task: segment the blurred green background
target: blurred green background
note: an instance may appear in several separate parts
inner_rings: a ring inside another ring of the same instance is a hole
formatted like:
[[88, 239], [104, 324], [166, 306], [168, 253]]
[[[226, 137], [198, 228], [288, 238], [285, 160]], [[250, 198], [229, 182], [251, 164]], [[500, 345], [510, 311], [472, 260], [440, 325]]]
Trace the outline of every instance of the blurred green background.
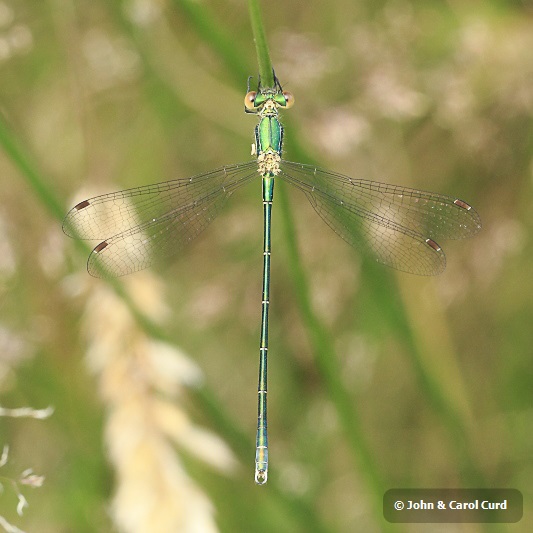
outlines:
[[[10, 444], [9, 461], [0, 474], [13, 480], [27, 467], [47, 478], [41, 488], [22, 487], [30, 505], [21, 518], [16, 515], [16, 498], [7, 481], [0, 497], [0, 515], [27, 532], [147, 531], [530, 531], [533, 527], [533, 276], [532, 217], [533, 141], [533, 6], [529, 1], [441, 2], [268, 1], [262, 7], [273, 63], [281, 83], [296, 96], [296, 106], [284, 115], [287, 160], [310, 162], [352, 176], [432, 190], [464, 199], [477, 209], [485, 227], [474, 239], [442, 244], [449, 258], [446, 272], [430, 280], [369, 264], [328, 228], [299, 193], [277, 185], [274, 209], [269, 384], [270, 477], [267, 486], [255, 487], [253, 474], [262, 257], [262, 212], [259, 181], [234, 195], [221, 215], [190, 249], [162, 271], [124, 278], [125, 290], [157, 326], [135, 319], [109, 286], [85, 273], [86, 254], [62, 233], [59, 212], [94, 194], [198, 174], [220, 166], [249, 160], [255, 119], [242, 112], [247, 76], [258, 73], [247, 7], [245, 1], [99, 0], [0, 0], [0, 107], [3, 149], [0, 153], [0, 405], [10, 407], [56, 408], [50, 419], [0, 417], [0, 445]], [[524, 494], [523, 521], [509, 525], [389, 525], [379, 511], [384, 490], [395, 487], [513, 487]], [[200, 445], [186, 446], [162, 423], [145, 420], [136, 434], [134, 421], [123, 432], [116, 418], [132, 385], [143, 410], [161, 398], [198, 427], [222, 438], [235, 455], [233, 461], [218, 440], [206, 447], [229, 468], [222, 472], [198, 459]], [[121, 463], [131, 439], [151, 439], [154, 432], [159, 439], [154, 453], [163, 477], [181, 471], [169, 482], [182, 496], [175, 502], [162, 487], [150, 504], [153, 515], [160, 517], [171, 507], [181, 508], [173, 526], [144, 525], [143, 502], [143, 460]], [[161, 336], [187, 354], [203, 372], [203, 385], [184, 389], [186, 380], [167, 387], [148, 375], [136, 347]], [[105, 359], [93, 355], [110, 336], [120, 365], [129, 360], [125, 381], [110, 379]], [[205, 505], [196, 507], [199, 492]]]

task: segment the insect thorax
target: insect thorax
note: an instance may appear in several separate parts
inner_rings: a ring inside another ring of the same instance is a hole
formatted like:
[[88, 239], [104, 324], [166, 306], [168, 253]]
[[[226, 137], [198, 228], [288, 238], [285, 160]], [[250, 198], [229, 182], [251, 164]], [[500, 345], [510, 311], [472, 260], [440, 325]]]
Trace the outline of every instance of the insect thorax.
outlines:
[[259, 154], [257, 158], [258, 167], [258, 171], [262, 176], [267, 175], [275, 176], [279, 174], [281, 170], [279, 166], [281, 159], [280, 155], [278, 153], [271, 151], [267, 151], [267, 152]]

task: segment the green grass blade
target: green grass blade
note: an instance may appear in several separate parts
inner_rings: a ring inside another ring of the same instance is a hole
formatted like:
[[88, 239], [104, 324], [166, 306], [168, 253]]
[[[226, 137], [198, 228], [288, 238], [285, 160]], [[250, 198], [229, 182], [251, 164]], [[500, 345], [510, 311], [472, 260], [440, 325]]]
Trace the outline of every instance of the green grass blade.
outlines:
[[264, 29], [258, 0], [249, 0], [249, 9], [252, 28], [256, 49], [257, 57], [262, 84], [265, 87], [274, 87], [274, 81], [272, 65], [270, 58], [269, 50]]
[[28, 151], [23, 148], [16, 135], [8, 124], [4, 115], [0, 112], [0, 143], [3, 147], [5, 152], [20, 172], [41, 202], [57, 220], [62, 220], [64, 213], [64, 208], [43, 176], [41, 175]]

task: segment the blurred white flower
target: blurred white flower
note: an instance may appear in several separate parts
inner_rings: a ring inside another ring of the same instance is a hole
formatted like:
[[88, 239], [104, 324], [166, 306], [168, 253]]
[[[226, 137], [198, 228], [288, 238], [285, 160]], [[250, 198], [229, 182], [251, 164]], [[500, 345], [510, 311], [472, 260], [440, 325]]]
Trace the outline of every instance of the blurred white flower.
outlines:
[[33, 35], [29, 27], [25, 24], [17, 24], [13, 25], [16, 19], [16, 14], [14, 10], [4, 2], [0, 2], [0, 61], [9, 59], [14, 56], [26, 54], [33, 49]]
[[374, 70], [370, 75], [367, 81], [367, 98], [379, 112], [383, 116], [395, 119], [414, 118], [421, 116], [425, 113], [429, 105], [429, 99], [423, 94], [409, 87], [400, 80], [393, 66], [389, 65]]
[[82, 48], [88, 68], [87, 79], [94, 91], [102, 91], [121, 83], [131, 81], [138, 75], [140, 67], [140, 60], [137, 53], [123, 37], [111, 37], [99, 28], [94, 28], [85, 34], [82, 40]]
[[[129, 308], [107, 285], [84, 276], [86, 286], [89, 290], [82, 322], [82, 330], [87, 340], [86, 362], [99, 381], [99, 390], [107, 409], [105, 436], [109, 457], [116, 472], [117, 485], [112, 504], [113, 518], [118, 529], [125, 532], [216, 532], [213, 505], [186, 473], [174, 444], [221, 471], [229, 471], [237, 464], [232, 453], [221, 439], [208, 431], [193, 425], [178, 400], [185, 387], [196, 386], [202, 381], [202, 373], [195, 363], [181, 351], [168, 343], [151, 338], [139, 328]], [[155, 322], [160, 322], [169, 314], [164, 300], [164, 285], [146, 270], [124, 279], [125, 287], [136, 306]]]
[[124, 11], [127, 17], [134, 23], [140, 26], [146, 26], [154, 22], [161, 16], [162, 10], [161, 2], [157, 0], [129, 0], [124, 3]]
[[321, 115], [310, 130], [314, 132], [314, 138], [319, 146], [334, 156], [342, 156], [349, 153], [368, 137], [371, 128], [366, 119], [346, 109], [339, 108], [335, 109], [329, 109], [328, 112]]

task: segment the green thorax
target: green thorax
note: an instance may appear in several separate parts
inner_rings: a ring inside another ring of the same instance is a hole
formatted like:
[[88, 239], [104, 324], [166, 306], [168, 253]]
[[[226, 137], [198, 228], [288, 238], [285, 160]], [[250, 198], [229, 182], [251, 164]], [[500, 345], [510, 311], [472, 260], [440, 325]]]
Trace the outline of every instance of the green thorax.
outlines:
[[256, 149], [258, 155], [268, 153], [268, 152], [275, 153], [281, 156], [283, 129], [276, 115], [264, 115], [260, 120], [256, 127]]
[[278, 119], [278, 111], [276, 102], [272, 96], [263, 103], [259, 112], [260, 120], [255, 129], [256, 150], [258, 165], [258, 171], [264, 177], [273, 177], [280, 173], [279, 164], [281, 160], [282, 145], [283, 139], [283, 128]]

